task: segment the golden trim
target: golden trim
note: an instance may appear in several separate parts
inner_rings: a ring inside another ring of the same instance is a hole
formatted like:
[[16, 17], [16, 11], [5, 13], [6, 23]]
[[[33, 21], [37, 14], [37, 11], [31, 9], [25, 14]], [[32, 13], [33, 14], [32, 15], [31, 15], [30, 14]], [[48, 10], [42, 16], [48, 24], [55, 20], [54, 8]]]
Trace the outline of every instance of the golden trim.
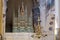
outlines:
[[2, 18], [3, 20], [2, 8], [3, 10], [3, 0], [0, 0], [0, 34], [4, 33], [3, 32], [3, 23], [2, 25], [3, 21]]

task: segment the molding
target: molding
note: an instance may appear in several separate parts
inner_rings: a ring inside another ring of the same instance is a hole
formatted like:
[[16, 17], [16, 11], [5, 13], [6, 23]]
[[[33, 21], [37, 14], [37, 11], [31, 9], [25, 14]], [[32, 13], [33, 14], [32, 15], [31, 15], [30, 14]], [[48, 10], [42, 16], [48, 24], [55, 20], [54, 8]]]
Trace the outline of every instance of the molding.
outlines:
[[3, 7], [3, 0], [0, 0], [0, 34], [4, 33], [3, 32], [3, 23], [2, 25], [3, 21], [3, 15], [2, 11]]

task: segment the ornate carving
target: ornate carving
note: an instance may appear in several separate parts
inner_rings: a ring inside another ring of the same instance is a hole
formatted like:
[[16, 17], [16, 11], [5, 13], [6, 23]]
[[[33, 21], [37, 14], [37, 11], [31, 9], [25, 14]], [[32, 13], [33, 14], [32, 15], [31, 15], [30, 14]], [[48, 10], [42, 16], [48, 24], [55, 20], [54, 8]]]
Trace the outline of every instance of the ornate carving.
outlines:
[[24, 14], [24, 5], [22, 1], [22, 6], [21, 6], [20, 10], [22, 17]]
[[40, 38], [42, 35], [41, 28], [40, 21], [40, 17], [38, 17], [38, 23], [37, 27], [36, 25], [33, 26], [36, 26], [35, 28], [36, 35], [35, 36], [35, 37]]
[[40, 21], [40, 17], [38, 17], [38, 24], [36, 29], [36, 33], [37, 35], [41, 35], [41, 30]]

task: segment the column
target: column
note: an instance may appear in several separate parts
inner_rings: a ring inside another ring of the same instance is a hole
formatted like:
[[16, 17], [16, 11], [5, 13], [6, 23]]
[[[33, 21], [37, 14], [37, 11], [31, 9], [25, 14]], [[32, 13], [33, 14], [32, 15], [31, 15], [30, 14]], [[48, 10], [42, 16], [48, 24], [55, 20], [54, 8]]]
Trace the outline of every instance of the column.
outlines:
[[55, 18], [55, 30], [56, 28], [55, 32], [57, 39], [58, 40], [60, 40], [60, 33], [59, 35], [60, 30], [59, 32], [60, 26], [60, 0], [55, 0], [55, 15], [56, 13]]
[[0, 34], [4, 33], [3, 32], [2, 20], [2, 15], [3, 17], [2, 11], [2, 7], [3, 3], [2, 5], [2, 0], [0, 0]]

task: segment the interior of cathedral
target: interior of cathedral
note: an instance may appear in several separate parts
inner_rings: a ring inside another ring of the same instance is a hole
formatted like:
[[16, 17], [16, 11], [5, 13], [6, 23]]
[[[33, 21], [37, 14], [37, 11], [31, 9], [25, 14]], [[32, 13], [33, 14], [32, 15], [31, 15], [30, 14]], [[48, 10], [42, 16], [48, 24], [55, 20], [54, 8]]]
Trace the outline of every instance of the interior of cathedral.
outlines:
[[56, 4], [58, 3], [57, 0], [55, 4], [55, 0], [0, 0], [0, 40], [60, 40], [60, 35], [59, 37], [60, 33], [59, 22], [58, 24], [59, 20], [59, 17], [58, 19], [59, 15], [59, 13], [58, 15], [59, 11], [57, 12], [54, 11], [57, 10], [55, 11], [59, 10], [55, 8], [58, 8], [55, 6], [59, 6]]
[[[29, 0], [29, 4], [27, 0], [18, 0], [18, 1], [17, 0], [8, 0], [8, 2], [7, 2], [7, 10], [6, 10], [7, 13], [6, 14], [7, 15], [6, 18], [7, 20], [6, 20], [6, 32], [15, 32], [16, 31], [16, 32], [19, 32], [19, 31], [26, 31], [26, 32], [28, 31], [29, 32], [30, 31], [30, 32], [34, 32], [34, 30], [33, 30], [33, 23], [32, 22], [33, 19], [32, 19], [32, 14], [34, 14], [32, 13], [32, 6], [34, 5], [32, 4], [32, 0]], [[13, 4], [11, 5], [11, 4]], [[12, 9], [12, 10], [11, 9]], [[10, 15], [10, 16], [9, 16]], [[8, 16], [9, 16], [9, 17]]]

